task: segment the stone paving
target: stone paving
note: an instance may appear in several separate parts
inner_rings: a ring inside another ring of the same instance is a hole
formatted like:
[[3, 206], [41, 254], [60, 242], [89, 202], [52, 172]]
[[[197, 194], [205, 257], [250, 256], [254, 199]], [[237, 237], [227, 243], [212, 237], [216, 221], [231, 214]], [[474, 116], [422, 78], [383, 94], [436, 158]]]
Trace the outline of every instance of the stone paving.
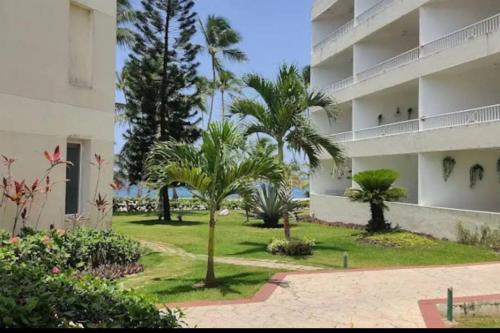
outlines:
[[418, 300], [446, 297], [446, 289], [453, 286], [456, 297], [500, 293], [500, 263], [458, 267], [412, 268], [403, 269], [330, 272], [313, 272], [287, 275], [266, 301], [242, 304], [215, 305], [184, 308], [189, 327], [210, 328], [303, 328], [307, 327], [342, 328], [421, 328], [425, 326], [418, 304]]

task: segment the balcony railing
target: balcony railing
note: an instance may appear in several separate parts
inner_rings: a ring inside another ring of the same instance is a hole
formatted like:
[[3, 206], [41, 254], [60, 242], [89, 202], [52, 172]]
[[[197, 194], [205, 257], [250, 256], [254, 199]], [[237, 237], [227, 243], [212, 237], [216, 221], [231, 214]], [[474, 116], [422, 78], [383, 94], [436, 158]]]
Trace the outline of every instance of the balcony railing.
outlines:
[[419, 59], [420, 50], [418, 47], [402, 54], [398, 55], [361, 72], [357, 73], [357, 79], [360, 81], [370, 78], [383, 73], [387, 71], [404, 65]]
[[338, 81], [329, 86], [328, 90], [332, 91], [330, 92], [335, 92], [346, 88], [354, 84], [354, 77], [352, 76], [350, 77], [349, 77], [340, 81]]
[[365, 11], [356, 17], [356, 23], [359, 24], [373, 16], [383, 9], [385, 8], [394, 2], [394, 0], [382, 0], [376, 4]]
[[336, 41], [341, 36], [346, 34], [354, 28], [354, 20], [350, 20], [350, 21], [336, 29], [321, 41], [314, 45], [313, 49], [315, 51], [321, 48], [323, 48], [327, 45]]
[[497, 30], [500, 28], [500, 14], [499, 14], [483, 20], [451, 33], [434, 41], [427, 43], [421, 47], [421, 55], [425, 56], [444, 49], [452, 48], [461, 44], [468, 40], [473, 39], [488, 34]]
[[422, 118], [423, 130], [453, 127], [487, 122], [500, 121], [500, 104], [496, 105], [488, 106], [462, 111], [449, 113]]
[[327, 137], [335, 142], [340, 142], [338, 143], [352, 141], [353, 139], [353, 132], [351, 131], [347, 132], [344, 132], [331, 135]]
[[399, 134], [414, 132], [419, 132], [419, 119], [399, 122], [360, 130], [354, 132], [354, 139], [359, 140], [373, 138]]

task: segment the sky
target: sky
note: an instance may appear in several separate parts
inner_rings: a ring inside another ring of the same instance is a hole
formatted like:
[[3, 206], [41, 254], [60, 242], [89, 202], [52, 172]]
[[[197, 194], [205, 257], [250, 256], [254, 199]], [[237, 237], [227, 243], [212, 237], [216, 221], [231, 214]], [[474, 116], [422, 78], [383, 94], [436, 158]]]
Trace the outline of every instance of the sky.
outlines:
[[[201, 19], [205, 20], [207, 16], [212, 14], [225, 17], [229, 20], [233, 28], [241, 34], [243, 39], [239, 47], [247, 54], [249, 61], [243, 64], [225, 63], [228, 69], [239, 75], [243, 75], [247, 73], [258, 73], [268, 78], [274, 78], [280, 65], [284, 63], [295, 64], [302, 67], [310, 63], [310, 17], [312, 0], [195, 0], [196, 4], [195, 9]], [[202, 54], [199, 59], [200, 65], [199, 70], [202, 75], [210, 76], [210, 61], [206, 54]], [[118, 48], [116, 56], [116, 68], [119, 72], [128, 56], [127, 50]], [[115, 152], [119, 152], [123, 144], [123, 136], [124, 128], [116, 127], [115, 132]], [[220, 119], [220, 107], [216, 107], [215, 120]], [[198, 34], [195, 38], [195, 42], [202, 44], [202, 37]], [[122, 101], [122, 94], [117, 92], [117, 101]]]

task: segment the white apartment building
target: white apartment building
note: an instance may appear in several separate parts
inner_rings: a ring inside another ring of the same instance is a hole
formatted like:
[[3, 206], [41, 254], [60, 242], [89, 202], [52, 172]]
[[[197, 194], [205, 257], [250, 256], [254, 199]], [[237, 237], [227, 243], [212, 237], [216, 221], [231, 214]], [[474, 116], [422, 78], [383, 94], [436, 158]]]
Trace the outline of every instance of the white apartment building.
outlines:
[[[116, 0], [0, 0], [0, 154], [18, 159], [13, 166], [13, 177], [30, 185], [37, 178], [42, 178], [49, 164], [44, 158], [44, 151], [54, 151], [55, 146], [60, 146], [63, 158], [74, 163], [73, 167], [58, 166], [51, 175], [54, 186], [44, 205], [44, 194], [33, 204], [30, 221], [37, 220], [40, 210], [45, 206], [38, 227], [47, 228], [52, 224], [57, 227], [64, 227], [66, 215], [75, 214], [89, 215], [90, 221], [95, 220], [95, 208], [91, 205], [94, 195], [98, 171], [91, 163], [95, 154], [100, 154], [106, 161], [98, 191], [105, 195], [107, 201], [112, 201], [112, 190], [109, 185], [112, 181], [115, 79]], [[15, 205], [9, 204], [0, 209], [0, 228], [11, 230], [15, 213]], [[112, 216], [108, 216], [102, 222], [109, 225]], [[6, 169], [2, 166], [0, 177], [6, 176]]]
[[[500, 0], [315, 0], [312, 12], [312, 86], [326, 92], [336, 100], [340, 110], [336, 120], [330, 122], [322, 110], [313, 110], [310, 117], [323, 134], [329, 136], [343, 147], [347, 160], [344, 172], [332, 172], [333, 164], [328, 155], [323, 156], [321, 168], [314, 173], [311, 180], [311, 214], [324, 221], [366, 224], [370, 217], [367, 205], [352, 203], [342, 195], [347, 187], [355, 186], [350, 176], [365, 170], [387, 168], [398, 171], [402, 176], [396, 184], [407, 189], [408, 196], [403, 203], [391, 203], [387, 217], [389, 221], [406, 229], [452, 239], [456, 239], [456, 226], [460, 221], [472, 228], [483, 225], [500, 227]], [[451, 173], [446, 181], [444, 174], [444, 163]], [[478, 182], [471, 183], [471, 168]]]

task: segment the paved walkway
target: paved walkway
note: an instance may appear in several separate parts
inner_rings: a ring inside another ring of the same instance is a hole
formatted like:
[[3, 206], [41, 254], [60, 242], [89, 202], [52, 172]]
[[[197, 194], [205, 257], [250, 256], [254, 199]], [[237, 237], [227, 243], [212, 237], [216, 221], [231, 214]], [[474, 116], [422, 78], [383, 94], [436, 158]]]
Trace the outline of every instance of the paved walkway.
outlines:
[[453, 286], [456, 297], [500, 293], [500, 263], [460, 267], [412, 268], [405, 269], [302, 273], [286, 275], [273, 292], [273, 286], [268, 284], [264, 289], [269, 288], [266, 296], [259, 300], [236, 302], [224, 305], [197, 306], [185, 309], [186, 321], [190, 327], [206, 328], [210, 327], [225, 328], [237, 327], [244, 328], [254, 327], [287, 328], [318, 327], [369, 328], [384, 327], [421, 328], [425, 326], [418, 304], [419, 300], [445, 297], [447, 288]]
[[[316, 271], [321, 270], [324, 268], [311, 266], [291, 264], [270, 260], [262, 260], [233, 257], [214, 257], [214, 262], [233, 265], [267, 268], [285, 271]], [[173, 245], [159, 242], [141, 241], [142, 245], [149, 248], [154, 251], [178, 256], [187, 257], [194, 259], [206, 261], [207, 255], [199, 255], [193, 254]]]

